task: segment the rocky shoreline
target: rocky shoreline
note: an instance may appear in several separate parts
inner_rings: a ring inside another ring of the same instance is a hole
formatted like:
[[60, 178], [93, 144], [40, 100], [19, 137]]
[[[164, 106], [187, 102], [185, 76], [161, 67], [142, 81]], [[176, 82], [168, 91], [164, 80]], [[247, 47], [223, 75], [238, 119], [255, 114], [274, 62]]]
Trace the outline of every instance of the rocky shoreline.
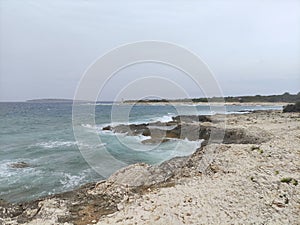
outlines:
[[[102, 128], [113, 132], [149, 136], [144, 144], [150, 144], [168, 141], [173, 138], [193, 140], [205, 139], [200, 148], [190, 156], [174, 158], [157, 166], [152, 166], [142, 163], [131, 165], [118, 171], [106, 180], [98, 183], [87, 184], [76, 190], [47, 197], [33, 201], [17, 204], [12, 204], [0, 201], [0, 224], [111, 224], [241, 224], [299, 224], [300, 218], [300, 192], [298, 182], [300, 178], [300, 138], [299, 134], [300, 126], [300, 113], [282, 113], [278, 111], [262, 111], [247, 114], [231, 115], [226, 116], [226, 130], [220, 115], [212, 116], [188, 116], [174, 117], [172, 122], [131, 125], [123, 125]], [[211, 141], [210, 137], [212, 133], [216, 134], [216, 138]], [[222, 141], [217, 138], [223, 135]]]

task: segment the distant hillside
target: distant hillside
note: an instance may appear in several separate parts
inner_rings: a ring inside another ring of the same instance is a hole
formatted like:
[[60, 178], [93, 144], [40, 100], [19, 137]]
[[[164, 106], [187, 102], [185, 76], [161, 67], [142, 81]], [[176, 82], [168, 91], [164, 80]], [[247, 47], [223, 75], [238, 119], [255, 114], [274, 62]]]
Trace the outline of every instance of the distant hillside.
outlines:
[[[25, 102], [32, 103], [72, 103], [75, 101], [72, 99], [31, 99], [33, 100], [28, 100]], [[111, 104], [114, 102], [110, 101], [96, 101], [96, 102], [84, 100], [76, 100], [76, 102], [83, 103], [92, 103], [90, 104], [98, 103]]]
[[[300, 92], [297, 94], [291, 94], [287, 92], [281, 95], [265, 95], [245, 96], [230, 96], [222, 98], [223, 97], [202, 98], [182, 99], [171, 100], [163, 99], [155, 99], [143, 100], [139, 100], [139, 102], [144, 103], [168, 102], [209, 102], [221, 102], [224, 98], [225, 102], [238, 102], [242, 103], [246, 102], [278, 102], [295, 103], [300, 101]], [[133, 100], [127, 100], [129, 101], [124, 101], [127, 102], [136, 102]]]
[[71, 103], [74, 101], [71, 99], [31, 99], [33, 100], [28, 100], [25, 102], [34, 103]]
[[[245, 96], [234, 96], [236, 97], [229, 96], [224, 98], [225, 100], [225, 102], [242, 102], [240, 103], [247, 102], [281, 102], [294, 103], [300, 101], [300, 91], [299, 93], [294, 95], [287, 92], [281, 95], [269, 95], [263, 96], [265, 95]], [[195, 98], [191, 100], [194, 102], [207, 102], [208, 100], [207, 98]], [[215, 98], [210, 98], [209, 97], [209, 101], [216, 102], [220, 101], [223, 98], [213, 97]]]

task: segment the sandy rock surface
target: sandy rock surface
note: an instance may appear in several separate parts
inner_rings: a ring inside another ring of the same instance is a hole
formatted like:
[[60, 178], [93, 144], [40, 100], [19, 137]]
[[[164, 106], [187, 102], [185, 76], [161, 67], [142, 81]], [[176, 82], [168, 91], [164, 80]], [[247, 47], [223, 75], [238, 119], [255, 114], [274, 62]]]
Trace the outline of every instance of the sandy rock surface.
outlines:
[[[98, 224], [197, 224], [300, 224], [300, 186], [295, 182], [300, 180], [300, 119], [299, 114], [284, 114], [273, 112], [271, 113], [258, 113], [243, 115], [233, 115], [228, 117], [228, 128], [237, 127], [246, 129], [252, 132], [264, 130], [270, 134], [270, 140], [264, 143], [255, 145], [251, 144], [222, 144], [217, 147], [218, 152], [206, 173], [201, 175], [180, 179], [174, 187], [168, 187], [151, 191], [129, 204], [124, 203], [119, 212], [101, 218]], [[283, 182], [285, 178], [293, 178], [289, 183]]]

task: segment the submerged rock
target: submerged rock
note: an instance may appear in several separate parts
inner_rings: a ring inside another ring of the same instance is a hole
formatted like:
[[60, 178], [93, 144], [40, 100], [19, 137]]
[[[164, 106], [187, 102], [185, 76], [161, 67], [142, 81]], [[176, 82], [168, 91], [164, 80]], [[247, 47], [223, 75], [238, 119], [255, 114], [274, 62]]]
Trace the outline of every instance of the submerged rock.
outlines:
[[110, 125], [109, 126], [103, 127], [102, 130], [111, 130], [112, 128]]
[[212, 122], [211, 118], [210, 116], [198, 115], [182, 115], [178, 116], [172, 117], [173, 121], [176, 121], [177, 123], [182, 122], [188, 123], [197, 122]]
[[164, 143], [170, 141], [170, 139], [164, 138], [151, 138], [149, 139], [143, 140], [142, 143], [145, 144], [155, 144]]
[[25, 162], [17, 162], [15, 163], [11, 163], [9, 166], [12, 168], [25, 168], [30, 167], [30, 164], [29, 164]]

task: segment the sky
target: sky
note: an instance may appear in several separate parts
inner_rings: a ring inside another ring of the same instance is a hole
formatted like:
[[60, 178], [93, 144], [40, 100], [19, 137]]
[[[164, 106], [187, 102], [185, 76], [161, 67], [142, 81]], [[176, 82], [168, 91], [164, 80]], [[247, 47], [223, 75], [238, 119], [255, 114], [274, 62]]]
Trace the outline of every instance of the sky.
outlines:
[[[108, 0], [0, 0], [0, 101], [20, 101], [39, 98], [73, 98], [81, 78], [88, 67], [99, 57], [120, 45], [143, 40], [159, 40], [180, 45], [194, 52], [208, 65], [225, 96], [267, 94], [296, 93], [300, 92], [300, 0], [230, 0], [226, 1], [212, 0]], [[131, 83], [147, 76], [160, 76], [180, 86], [179, 89], [169, 87], [166, 83], [155, 79], [151, 82], [142, 82], [138, 85], [133, 85], [134, 89], [129, 95], [121, 95], [122, 98], [143, 98], [143, 91], [155, 86], [156, 95], [169, 98], [200, 97], [204, 93], [183, 72], [165, 65], [157, 65], [147, 63], [140, 65], [133, 65], [118, 72], [103, 88], [101, 100], [113, 100]]]

